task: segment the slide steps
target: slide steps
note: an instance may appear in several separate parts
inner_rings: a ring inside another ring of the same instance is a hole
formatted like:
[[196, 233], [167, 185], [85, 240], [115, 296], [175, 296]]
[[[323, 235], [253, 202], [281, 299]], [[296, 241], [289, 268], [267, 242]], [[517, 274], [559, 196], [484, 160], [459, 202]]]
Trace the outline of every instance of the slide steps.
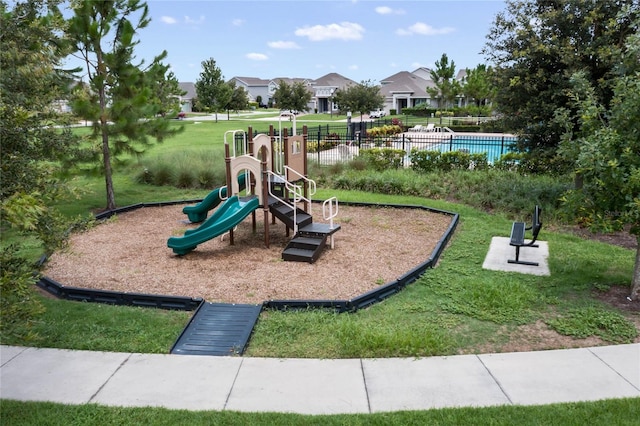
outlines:
[[[328, 224], [314, 223], [312, 216], [297, 207], [295, 217], [298, 231], [290, 241], [282, 253], [282, 259], [286, 261], [292, 261], [314, 263], [320, 256], [326, 245], [327, 240], [331, 235], [339, 230], [340, 226], [335, 224], [332, 229]], [[290, 206], [272, 198], [269, 206], [271, 213], [285, 224], [290, 229], [294, 229], [294, 210]]]

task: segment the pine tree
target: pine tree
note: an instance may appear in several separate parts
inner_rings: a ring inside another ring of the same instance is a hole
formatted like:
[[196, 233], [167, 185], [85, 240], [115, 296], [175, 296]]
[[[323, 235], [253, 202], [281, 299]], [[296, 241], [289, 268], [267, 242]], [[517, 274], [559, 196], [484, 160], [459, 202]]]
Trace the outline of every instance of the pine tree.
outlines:
[[[143, 68], [144, 62], [134, 64], [134, 48], [140, 42], [134, 39], [136, 32], [149, 24], [147, 5], [136, 0], [98, 1], [81, 0], [73, 3], [74, 15], [70, 21], [68, 33], [74, 44], [76, 52], [84, 62], [89, 85], [88, 90], [74, 102], [74, 112], [93, 123], [92, 138], [100, 141], [100, 153], [105, 181], [107, 202], [105, 207], [110, 210], [116, 208], [112, 163], [117, 156], [123, 154], [141, 155], [145, 148], [153, 144], [151, 138], [159, 142], [181, 130], [176, 128], [170, 128], [170, 123], [157, 115], [162, 112], [161, 102], [157, 102], [159, 94], [151, 89], [166, 78], [167, 67], [161, 64], [166, 55], [165, 51], [156, 57], [148, 67]], [[137, 17], [135, 24], [130, 20]], [[172, 96], [165, 92], [164, 97]]]

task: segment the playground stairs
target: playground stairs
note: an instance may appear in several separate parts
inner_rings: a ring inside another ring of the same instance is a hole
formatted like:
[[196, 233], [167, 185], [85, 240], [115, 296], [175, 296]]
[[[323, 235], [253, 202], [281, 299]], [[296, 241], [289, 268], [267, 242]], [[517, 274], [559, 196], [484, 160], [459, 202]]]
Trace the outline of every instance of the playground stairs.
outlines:
[[286, 225], [289, 229], [294, 229], [294, 216], [298, 231], [290, 241], [282, 253], [282, 259], [286, 261], [292, 261], [314, 263], [320, 256], [326, 245], [327, 239], [341, 228], [338, 224], [331, 229], [328, 224], [314, 223], [313, 217], [303, 210], [297, 207], [294, 215], [294, 209], [290, 206], [270, 196], [269, 203], [269, 208], [272, 214]]
[[175, 343], [170, 352], [172, 354], [221, 356], [242, 355], [245, 349], [256, 322], [262, 309], [262, 305], [213, 303], [203, 302], [199, 307]]
[[340, 229], [340, 225], [335, 225], [331, 229], [328, 224], [318, 223], [312, 223], [304, 227], [299, 228], [297, 233], [290, 241], [282, 253], [282, 259], [286, 261], [293, 261], [314, 263], [320, 256], [325, 247], [329, 237]]
[[294, 227], [294, 215], [295, 217], [295, 221], [298, 228], [303, 227], [313, 222], [313, 217], [300, 208], [296, 208], [294, 213], [294, 209], [288, 205], [274, 199], [270, 198], [269, 210], [277, 218], [285, 224], [288, 228], [293, 229]]

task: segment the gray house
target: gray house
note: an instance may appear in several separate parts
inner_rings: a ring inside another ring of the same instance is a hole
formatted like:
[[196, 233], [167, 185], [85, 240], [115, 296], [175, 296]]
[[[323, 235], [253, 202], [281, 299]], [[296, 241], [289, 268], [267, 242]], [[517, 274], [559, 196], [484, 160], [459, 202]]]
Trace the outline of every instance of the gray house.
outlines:
[[[431, 78], [431, 71], [429, 68], [421, 67], [412, 72], [402, 71], [384, 79], [380, 83], [380, 93], [385, 96], [385, 103], [384, 108], [387, 113], [393, 108], [400, 114], [403, 108], [414, 107], [425, 103], [429, 107], [438, 107], [438, 101], [427, 92], [427, 88], [437, 88], [434, 82]], [[466, 101], [463, 95], [458, 95], [456, 103], [459, 107], [466, 105]], [[466, 75], [466, 70], [459, 70], [455, 78], [461, 82]]]
[[248, 95], [250, 102], [257, 102], [259, 97], [261, 98], [261, 102], [265, 105], [269, 103], [270, 99], [269, 86], [270, 81], [269, 80], [252, 77], [233, 77], [230, 81], [234, 81], [237, 87], [242, 87]]
[[395, 109], [400, 114], [403, 108], [414, 107], [421, 104], [426, 103], [430, 106], [435, 106], [435, 100], [432, 100], [430, 94], [426, 91], [427, 87], [435, 87], [434, 83], [429, 76], [429, 70], [425, 68], [420, 68], [413, 72], [401, 71], [380, 81], [380, 92], [385, 98], [384, 110], [388, 113], [391, 109]]
[[337, 107], [330, 100], [336, 90], [346, 88], [352, 85], [356, 85], [356, 82], [341, 75], [336, 73], [330, 73], [315, 80], [313, 85], [314, 95], [312, 99], [314, 103], [313, 108], [316, 108], [318, 113], [324, 113], [337, 111]]
[[179, 97], [182, 112], [193, 112], [193, 105], [197, 96], [196, 95], [195, 84], [191, 82], [182, 82], [178, 83], [179, 87], [185, 94]]

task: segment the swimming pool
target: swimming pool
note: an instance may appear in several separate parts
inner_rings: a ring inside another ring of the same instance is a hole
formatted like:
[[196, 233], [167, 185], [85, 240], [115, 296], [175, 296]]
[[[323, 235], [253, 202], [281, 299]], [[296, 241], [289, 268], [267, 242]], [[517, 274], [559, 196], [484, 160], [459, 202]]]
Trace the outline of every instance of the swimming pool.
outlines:
[[491, 165], [504, 154], [513, 151], [513, 146], [518, 138], [512, 135], [495, 134], [491, 135], [454, 135], [452, 134], [450, 138], [441, 140], [439, 144], [434, 148], [442, 152], [455, 151], [461, 151], [475, 154], [486, 153], [488, 161]]

